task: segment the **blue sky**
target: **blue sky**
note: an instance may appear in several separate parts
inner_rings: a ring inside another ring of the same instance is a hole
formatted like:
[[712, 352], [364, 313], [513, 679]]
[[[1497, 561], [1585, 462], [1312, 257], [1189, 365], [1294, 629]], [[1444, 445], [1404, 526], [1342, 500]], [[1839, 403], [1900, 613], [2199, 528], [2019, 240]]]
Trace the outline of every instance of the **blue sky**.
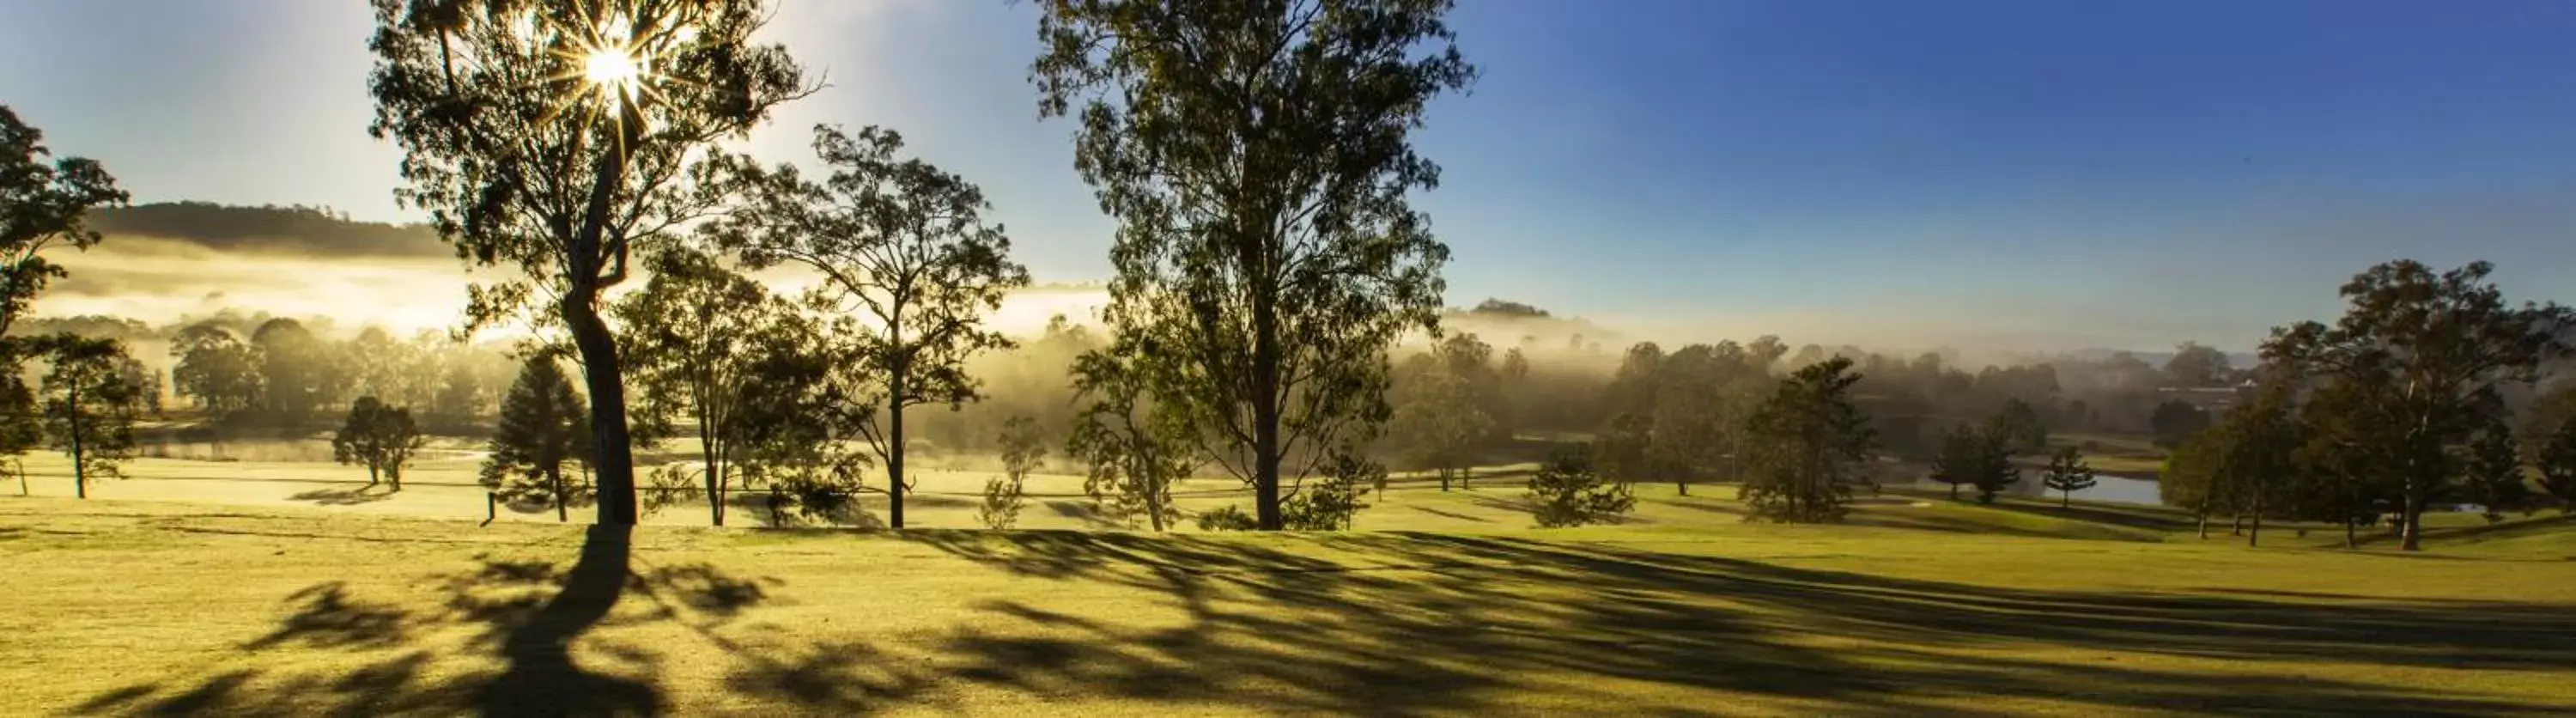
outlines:
[[[1779, 333], [1791, 339], [1897, 345], [2164, 346], [2186, 339], [2249, 348], [2267, 326], [2335, 313], [2334, 285], [2372, 262], [2408, 256], [2445, 266], [2489, 258], [2512, 296], [2576, 301], [2576, 33], [2576, 2], [2108, 2], [1845, 0], [1484, 0], [1464, 3], [1452, 21], [1484, 77], [1471, 93], [1438, 102], [1418, 146], [1445, 167], [1444, 186], [1418, 199], [1456, 255], [1448, 273], [1452, 304], [1499, 296], [1675, 337]], [[0, 100], [47, 131], [56, 149], [100, 158], [144, 200], [327, 204], [367, 219], [410, 220], [390, 200], [397, 154], [365, 136], [368, 13], [355, 0], [0, 0]], [[829, 76], [832, 88], [787, 110], [751, 146], [770, 160], [801, 160], [812, 123], [881, 124], [903, 131], [922, 155], [984, 185], [1034, 273], [1045, 282], [1102, 278], [1110, 227], [1070, 168], [1069, 125], [1038, 122], [1024, 72], [1034, 48], [1034, 7], [995, 0], [786, 0], [772, 35]]]

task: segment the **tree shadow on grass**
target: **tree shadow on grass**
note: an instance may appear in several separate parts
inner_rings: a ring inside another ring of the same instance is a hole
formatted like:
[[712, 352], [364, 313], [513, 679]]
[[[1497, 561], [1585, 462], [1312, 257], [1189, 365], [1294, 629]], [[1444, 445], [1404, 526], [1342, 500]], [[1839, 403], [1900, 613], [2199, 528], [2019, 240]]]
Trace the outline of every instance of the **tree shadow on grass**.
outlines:
[[[78, 707], [85, 714], [232, 715], [430, 713], [504, 715], [653, 715], [666, 711], [666, 699], [648, 679], [654, 665], [654, 654], [634, 646], [597, 646], [624, 669], [610, 673], [575, 660], [570, 647], [600, 625], [622, 625], [610, 617], [624, 596], [639, 596], [659, 607], [622, 621], [695, 620], [701, 632], [766, 599], [771, 581], [738, 578], [701, 563], [633, 570], [631, 527], [592, 526], [569, 571], [543, 561], [481, 560], [478, 569], [445, 577], [437, 586], [447, 597], [440, 611], [423, 611], [357, 598], [342, 581], [317, 584], [286, 597], [291, 609], [275, 630], [241, 644], [243, 668], [188, 684], [136, 684], [105, 693]], [[422, 669], [442, 657], [430, 648], [379, 658], [384, 651], [434, 643], [422, 635], [460, 627], [470, 633], [459, 652], [498, 658], [501, 668], [427, 680]], [[301, 659], [319, 651], [345, 651], [342, 672], [326, 675], [266, 668], [266, 658]]]
[[390, 491], [373, 491], [373, 485], [351, 489], [318, 489], [290, 495], [288, 499], [294, 501], [306, 501], [327, 506], [357, 505], [381, 501], [392, 498], [394, 494]]
[[[901, 536], [1017, 575], [1152, 590], [1184, 618], [1154, 626], [1058, 609], [1026, 598], [995, 599], [933, 649], [941, 658], [931, 682], [961, 680], [1043, 694], [1076, 688], [1126, 699], [1238, 705], [1272, 711], [1397, 715], [1513, 708], [1498, 696], [1538, 679], [1593, 706], [1653, 711], [1615, 686], [1639, 682], [1748, 695], [1841, 715], [1983, 715], [1992, 711], [1923, 702], [2016, 698], [2080, 710], [2180, 710], [2245, 714], [2544, 715], [2566, 711], [2425, 689], [2301, 676], [2299, 666], [2211, 675], [2121, 665], [2116, 654], [2144, 653], [2264, 664], [2332, 661], [2447, 668], [2557, 670], [2576, 660], [2576, 620], [2563, 606], [2505, 603], [2344, 602], [2326, 606], [2187, 595], [2134, 595], [2011, 589], [1793, 568], [1758, 562], [1583, 545], [1432, 534], [1382, 534], [1309, 539], [1338, 550], [1329, 562], [1245, 540], [1079, 534], [919, 533]], [[2058, 658], [2069, 652], [2102, 651], [2099, 659]]]

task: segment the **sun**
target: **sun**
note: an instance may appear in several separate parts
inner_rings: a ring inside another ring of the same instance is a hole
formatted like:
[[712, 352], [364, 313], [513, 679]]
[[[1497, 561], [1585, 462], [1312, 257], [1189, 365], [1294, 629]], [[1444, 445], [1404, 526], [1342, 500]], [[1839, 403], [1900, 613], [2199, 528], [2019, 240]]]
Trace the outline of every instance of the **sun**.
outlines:
[[589, 82], [605, 91], [614, 89], [621, 95], [638, 83], [641, 75], [641, 69], [636, 59], [624, 50], [616, 48], [602, 48], [589, 52], [585, 60], [585, 77]]

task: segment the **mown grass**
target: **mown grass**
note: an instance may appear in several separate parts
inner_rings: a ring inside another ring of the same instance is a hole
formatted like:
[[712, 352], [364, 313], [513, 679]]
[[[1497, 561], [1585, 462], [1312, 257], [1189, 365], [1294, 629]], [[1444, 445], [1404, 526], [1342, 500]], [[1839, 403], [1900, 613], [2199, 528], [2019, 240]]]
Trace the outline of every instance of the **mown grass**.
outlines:
[[924, 530], [877, 532], [646, 527], [627, 532], [529, 523], [426, 521], [336, 511], [39, 498], [0, 500], [0, 547], [12, 609], [0, 615], [0, 714], [369, 715], [496, 713], [1414, 715], [2568, 714], [2576, 702], [2576, 527], [2547, 516], [2494, 528], [2446, 524], [2427, 554], [2238, 546], [2225, 535], [2192, 541], [2183, 516], [2162, 509], [2010, 500], [1989, 508], [1900, 491], [1867, 498], [1844, 527], [1749, 524], [1725, 487], [1640, 486], [1640, 510], [1626, 523], [1565, 530], [1530, 530], [1513, 486], [1470, 490], [1397, 491], [1362, 516], [1363, 532], [1296, 535]]

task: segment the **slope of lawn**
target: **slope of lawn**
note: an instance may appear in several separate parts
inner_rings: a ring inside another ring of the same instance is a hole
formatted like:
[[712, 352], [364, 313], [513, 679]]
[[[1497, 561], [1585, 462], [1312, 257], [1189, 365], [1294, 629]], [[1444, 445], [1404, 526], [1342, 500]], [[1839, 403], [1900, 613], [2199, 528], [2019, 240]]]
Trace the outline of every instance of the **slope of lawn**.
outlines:
[[458, 713], [895, 714], [1845, 715], [2428, 714], [2564, 715], [2576, 710], [2576, 550], [2549, 556], [2576, 528], [2543, 516], [2409, 556], [2382, 550], [2257, 549], [2160, 533], [2155, 510], [1973, 506], [1892, 493], [1854, 511], [1855, 527], [1743, 524], [1725, 490], [1647, 491], [1635, 522], [1564, 530], [1532, 530], [1506, 506], [1517, 492], [1480, 490], [1406, 492], [1363, 515], [1362, 524], [1418, 522], [1445, 530], [1276, 535], [926, 530], [878, 532], [647, 527], [623, 531], [520, 522], [431, 521], [328, 510], [47, 498], [0, 498], [0, 548], [12, 610], [0, 613], [0, 714], [439, 715]]

